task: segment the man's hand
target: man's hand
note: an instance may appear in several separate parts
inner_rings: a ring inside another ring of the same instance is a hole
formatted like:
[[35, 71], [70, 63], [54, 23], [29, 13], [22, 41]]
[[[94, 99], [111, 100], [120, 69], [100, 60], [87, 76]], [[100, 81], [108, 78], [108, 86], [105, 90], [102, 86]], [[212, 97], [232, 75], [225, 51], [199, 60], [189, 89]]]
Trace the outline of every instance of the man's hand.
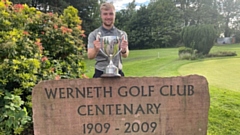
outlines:
[[94, 42], [93, 42], [96, 53], [98, 53], [99, 49], [100, 51], [101, 45], [101, 44], [98, 37], [97, 38]]
[[97, 35], [96, 40], [93, 41], [94, 47], [95, 48], [88, 48], [88, 58], [90, 59], [94, 59], [97, 55], [101, 47], [100, 38], [99, 40], [100, 36], [98, 36]]
[[128, 42], [129, 41], [125, 40], [124, 36], [122, 36], [121, 48], [121, 50], [122, 48], [121, 53], [123, 57], [127, 57], [128, 55]]
[[121, 45], [122, 52], [126, 52], [126, 51], [128, 47], [128, 42], [129, 41], [125, 40], [124, 36], [122, 36], [122, 40]]

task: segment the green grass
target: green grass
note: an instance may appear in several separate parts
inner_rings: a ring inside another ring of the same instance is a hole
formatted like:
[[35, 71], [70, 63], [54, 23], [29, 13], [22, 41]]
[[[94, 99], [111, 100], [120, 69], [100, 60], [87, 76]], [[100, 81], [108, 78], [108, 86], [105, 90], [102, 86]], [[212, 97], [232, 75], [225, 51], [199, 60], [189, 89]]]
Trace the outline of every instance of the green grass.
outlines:
[[[178, 60], [178, 48], [162, 49], [136, 50], [130, 51], [129, 58], [123, 59], [124, 67], [124, 72], [127, 77], [134, 76], [138, 77], [147, 76], [155, 76], [164, 77], [179, 76], [183, 76], [191, 74], [195, 74], [202, 75], [206, 77], [209, 83], [210, 101], [209, 117], [208, 128], [208, 135], [240, 135], [240, 44], [236, 44], [232, 45], [217, 45], [212, 48], [211, 53], [222, 51], [229, 51], [236, 52], [238, 56], [230, 57], [217, 57], [201, 59], [192, 61], [186, 60]], [[94, 60], [86, 60], [88, 71], [86, 75], [91, 77], [93, 73], [94, 69]]]

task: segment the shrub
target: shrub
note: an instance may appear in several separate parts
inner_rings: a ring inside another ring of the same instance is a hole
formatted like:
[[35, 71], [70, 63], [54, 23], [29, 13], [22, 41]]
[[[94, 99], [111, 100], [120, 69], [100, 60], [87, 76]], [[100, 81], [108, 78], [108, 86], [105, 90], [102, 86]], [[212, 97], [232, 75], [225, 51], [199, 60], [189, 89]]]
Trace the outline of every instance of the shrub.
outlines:
[[84, 46], [82, 39], [85, 37], [84, 32], [81, 27], [81, 21], [79, 17], [77, 17], [77, 10], [72, 7], [69, 7], [65, 10], [63, 15], [59, 15], [52, 13], [43, 13], [38, 11], [34, 8], [31, 8], [26, 5], [17, 4], [13, 5], [9, 0], [1, 0], [0, 3], [0, 114], [0, 135], [2, 134], [6, 135], [19, 134], [23, 131], [25, 126], [28, 125], [32, 126], [31, 118], [32, 114], [31, 97], [32, 88], [39, 82], [43, 80], [67, 78], [81, 78], [85, 71], [85, 64], [83, 60]]
[[188, 47], [180, 47], [178, 52], [180, 56], [181, 53], [188, 53], [192, 54], [193, 53], [193, 49]]
[[210, 50], [214, 44], [214, 40], [215, 40], [217, 36], [217, 32], [213, 26], [211, 25], [199, 25], [197, 26], [193, 26], [185, 27], [182, 32], [182, 40], [185, 46], [193, 49], [194, 51], [196, 48], [197, 52], [203, 55], [204, 55], [208, 54]]
[[219, 51], [214, 53], [210, 53], [206, 56], [209, 57], [218, 57], [231, 56], [237, 56], [237, 53], [236, 52], [226, 51]]
[[196, 51], [196, 50], [191, 49], [193, 48], [184, 47], [180, 47], [178, 52], [179, 58], [180, 59], [185, 60], [183, 59], [188, 60], [192, 60], [197, 59], [198, 54], [197, 56]]

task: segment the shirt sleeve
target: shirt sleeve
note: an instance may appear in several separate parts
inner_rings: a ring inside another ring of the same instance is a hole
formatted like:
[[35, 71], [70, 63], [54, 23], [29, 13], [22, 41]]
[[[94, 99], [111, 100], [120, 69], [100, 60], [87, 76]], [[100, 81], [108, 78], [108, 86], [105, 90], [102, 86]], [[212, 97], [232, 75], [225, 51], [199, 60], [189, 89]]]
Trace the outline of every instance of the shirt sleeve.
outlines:
[[124, 36], [124, 39], [128, 41], [128, 36], [126, 32], [124, 31], [122, 31]]
[[96, 39], [96, 35], [93, 33], [95, 32], [91, 32], [88, 37], [88, 48], [94, 48], [93, 40], [94, 42]]

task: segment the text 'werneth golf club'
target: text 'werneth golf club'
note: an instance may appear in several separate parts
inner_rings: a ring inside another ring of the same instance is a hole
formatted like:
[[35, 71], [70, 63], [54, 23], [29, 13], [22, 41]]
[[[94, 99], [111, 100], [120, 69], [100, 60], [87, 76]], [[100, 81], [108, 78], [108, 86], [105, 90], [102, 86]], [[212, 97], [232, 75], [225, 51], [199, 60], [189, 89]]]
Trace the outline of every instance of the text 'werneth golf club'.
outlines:
[[[160, 96], [190, 96], [194, 95], [194, 86], [192, 85], [164, 85], [159, 88], [157, 88], [154, 86], [133, 86], [129, 87], [125, 86], [122, 86], [116, 89], [114, 89], [111, 87], [88, 87], [76, 88], [78, 87], [73, 88], [69, 87], [63, 88], [45, 88], [45, 93], [47, 97], [47, 99], [76, 99], [83, 98], [81, 99], [102, 98], [112, 98], [113, 96], [113, 91], [117, 91], [115, 93], [118, 96], [123, 98], [130, 97], [134, 98], [135, 97], [150, 97], [154, 94], [158, 94]], [[110, 104], [96, 105], [79, 105], [77, 112], [80, 116], [103, 115], [112, 115], [113, 113], [116, 115], [123, 115], [140, 114], [138, 113], [145, 114], [158, 114], [160, 109], [161, 103], [156, 103], [134, 104], [116, 104], [108, 103]]]
[[[194, 95], [194, 86], [192, 85], [175, 85], [177, 86], [169, 85], [164, 85], [158, 89], [155, 88], [155, 86], [133, 86], [129, 87], [125, 86], [122, 86], [117, 89], [117, 93], [119, 97], [130, 97], [128, 96], [135, 97], [140, 97], [138, 96], [145, 97], [150, 97], [154, 94], [158, 94], [161, 96], [190, 96]], [[112, 97], [115, 90], [111, 86], [109, 87], [88, 87], [76, 88], [78, 87], [73, 88], [69, 87], [63, 88], [44, 88], [45, 92], [48, 99], [59, 99], [80, 98], [101, 98], [101, 97], [105, 98]]]

